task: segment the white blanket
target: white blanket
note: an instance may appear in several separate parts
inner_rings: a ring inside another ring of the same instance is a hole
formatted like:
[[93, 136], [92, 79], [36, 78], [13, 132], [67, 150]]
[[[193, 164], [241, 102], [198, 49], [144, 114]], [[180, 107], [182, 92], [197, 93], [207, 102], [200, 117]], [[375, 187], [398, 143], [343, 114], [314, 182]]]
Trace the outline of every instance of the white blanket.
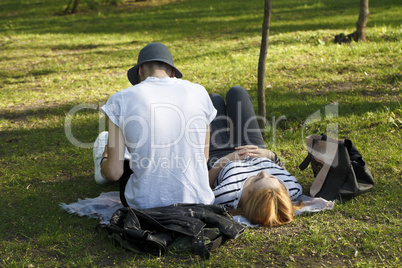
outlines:
[[[113, 191], [111, 192], [101, 193], [99, 197], [93, 198], [87, 198], [84, 200], [79, 199], [78, 202], [69, 204], [63, 203], [60, 204], [61, 208], [62, 208], [68, 212], [80, 216], [85, 216], [96, 219], [99, 219], [101, 224], [108, 224], [114, 212], [118, 209], [123, 207], [120, 201], [119, 192], [117, 191]], [[314, 198], [303, 195], [299, 198], [303, 201], [303, 207], [300, 209], [295, 211], [294, 214], [295, 216], [304, 213], [312, 212], [316, 212], [333, 209], [334, 205], [334, 201], [328, 201], [321, 198]], [[234, 216], [234, 220], [245, 224], [251, 227], [255, 227], [259, 225], [254, 225], [249, 222], [244, 217], [238, 216]]]

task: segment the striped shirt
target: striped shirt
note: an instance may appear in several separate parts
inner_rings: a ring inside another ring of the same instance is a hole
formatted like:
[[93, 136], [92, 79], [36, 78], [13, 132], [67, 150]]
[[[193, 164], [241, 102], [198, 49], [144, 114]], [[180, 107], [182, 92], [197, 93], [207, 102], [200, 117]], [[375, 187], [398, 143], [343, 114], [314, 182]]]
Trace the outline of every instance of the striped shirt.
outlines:
[[223, 205], [228, 209], [236, 209], [238, 205], [242, 191], [243, 186], [245, 182], [249, 177], [257, 175], [259, 172], [264, 171], [278, 178], [281, 183], [284, 184], [292, 201], [296, 200], [302, 193], [302, 188], [294, 176], [293, 176], [287, 171], [276, 164], [271, 160], [267, 158], [254, 158], [248, 157], [243, 160], [231, 161], [226, 164], [220, 172], [214, 186], [215, 204], [219, 204]]

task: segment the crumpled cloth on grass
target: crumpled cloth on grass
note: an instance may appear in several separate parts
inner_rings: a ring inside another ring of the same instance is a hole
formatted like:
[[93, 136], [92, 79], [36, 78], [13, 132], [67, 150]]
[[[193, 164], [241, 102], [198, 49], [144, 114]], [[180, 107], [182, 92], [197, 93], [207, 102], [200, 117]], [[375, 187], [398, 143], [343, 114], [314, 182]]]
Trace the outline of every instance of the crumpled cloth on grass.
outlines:
[[61, 203], [60, 206], [63, 209], [72, 214], [76, 214], [79, 216], [86, 216], [90, 218], [99, 219], [101, 224], [109, 224], [111, 218], [115, 211], [121, 208], [123, 208], [118, 191], [113, 191], [109, 192], [102, 192], [99, 197], [94, 198], [78, 199], [78, 202], [72, 203], [71, 204]]
[[[111, 217], [116, 210], [123, 207], [120, 200], [119, 191], [112, 191], [110, 192], [102, 192], [99, 197], [93, 198], [79, 199], [78, 202], [69, 204], [63, 203], [59, 204], [61, 208], [72, 214], [76, 214], [79, 216], [85, 216], [100, 220], [100, 224], [109, 224]], [[295, 202], [301, 199], [303, 202], [303, 207], [293, 213], [296, 216], [305, 213], [316, 212], [333, 209], [335, 203], [321, 198], [314, 198], [303, 195]], [[247, 226], [254, 227], [259, 226], [250, 223], [248, 220], [240, 216], [233, 216], [234, 220], [247, 225]]]

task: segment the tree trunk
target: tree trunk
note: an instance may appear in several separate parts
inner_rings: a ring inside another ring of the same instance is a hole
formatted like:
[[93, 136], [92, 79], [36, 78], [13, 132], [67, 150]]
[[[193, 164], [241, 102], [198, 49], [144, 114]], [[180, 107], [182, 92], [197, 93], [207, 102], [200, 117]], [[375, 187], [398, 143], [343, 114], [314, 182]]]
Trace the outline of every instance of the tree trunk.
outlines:
[[361, 40], [362, 41], [366, 41], [366, 25], [368, 20], [369, 14], [369, 0], [360, 0], [360, 7], [359, 16], [358, 20], [356, 24], [356, 37], [357, 41]]
[[75, 0], [71, 11], [71, 14], [75, 14], [77, 12], [78, 6], [80, 2], [80, 0]]
[[270, 24], [271, 10], [271, 0], [265, 0], [264, 15], [262, 29], [262, 37], [258, 67], [258, 118], [259, 126], [262, 132], [264, 132], [265, 128], [266, 109], [265, 98], [265, 66], [267, 54]]
[[[65, 10], [64, 11], [64, 15], [71, 14], [75, 14], [77, 12], [79, 3], [80, 3], [80, 0], [70, 0]], [[69, 11], [70, 7], [71, 2], [73, 2], [73, 6], [71, 12], [70, 9]]]

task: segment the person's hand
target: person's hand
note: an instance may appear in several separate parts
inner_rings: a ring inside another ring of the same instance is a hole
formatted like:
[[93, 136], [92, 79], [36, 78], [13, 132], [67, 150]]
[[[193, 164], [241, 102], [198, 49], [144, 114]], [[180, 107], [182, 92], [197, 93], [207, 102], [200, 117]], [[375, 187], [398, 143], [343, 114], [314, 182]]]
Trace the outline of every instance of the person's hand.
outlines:
[[103, 157], [108, 157], [108, 145], [106, 145], [103, 153]]
[[273, 152], [267, 149], [259, 148], [258, 146], [254, 145], [244, 145], [246, 146], [241, 146], [234, 148], [237, 150], [233, 153], [235, 153], [237, 157], [236, 159], [243, 159], [248, 156], [255, 158], [259, 158], [263, 157], [268, 158], [272, 160], [275, 160], [276, 156]]

